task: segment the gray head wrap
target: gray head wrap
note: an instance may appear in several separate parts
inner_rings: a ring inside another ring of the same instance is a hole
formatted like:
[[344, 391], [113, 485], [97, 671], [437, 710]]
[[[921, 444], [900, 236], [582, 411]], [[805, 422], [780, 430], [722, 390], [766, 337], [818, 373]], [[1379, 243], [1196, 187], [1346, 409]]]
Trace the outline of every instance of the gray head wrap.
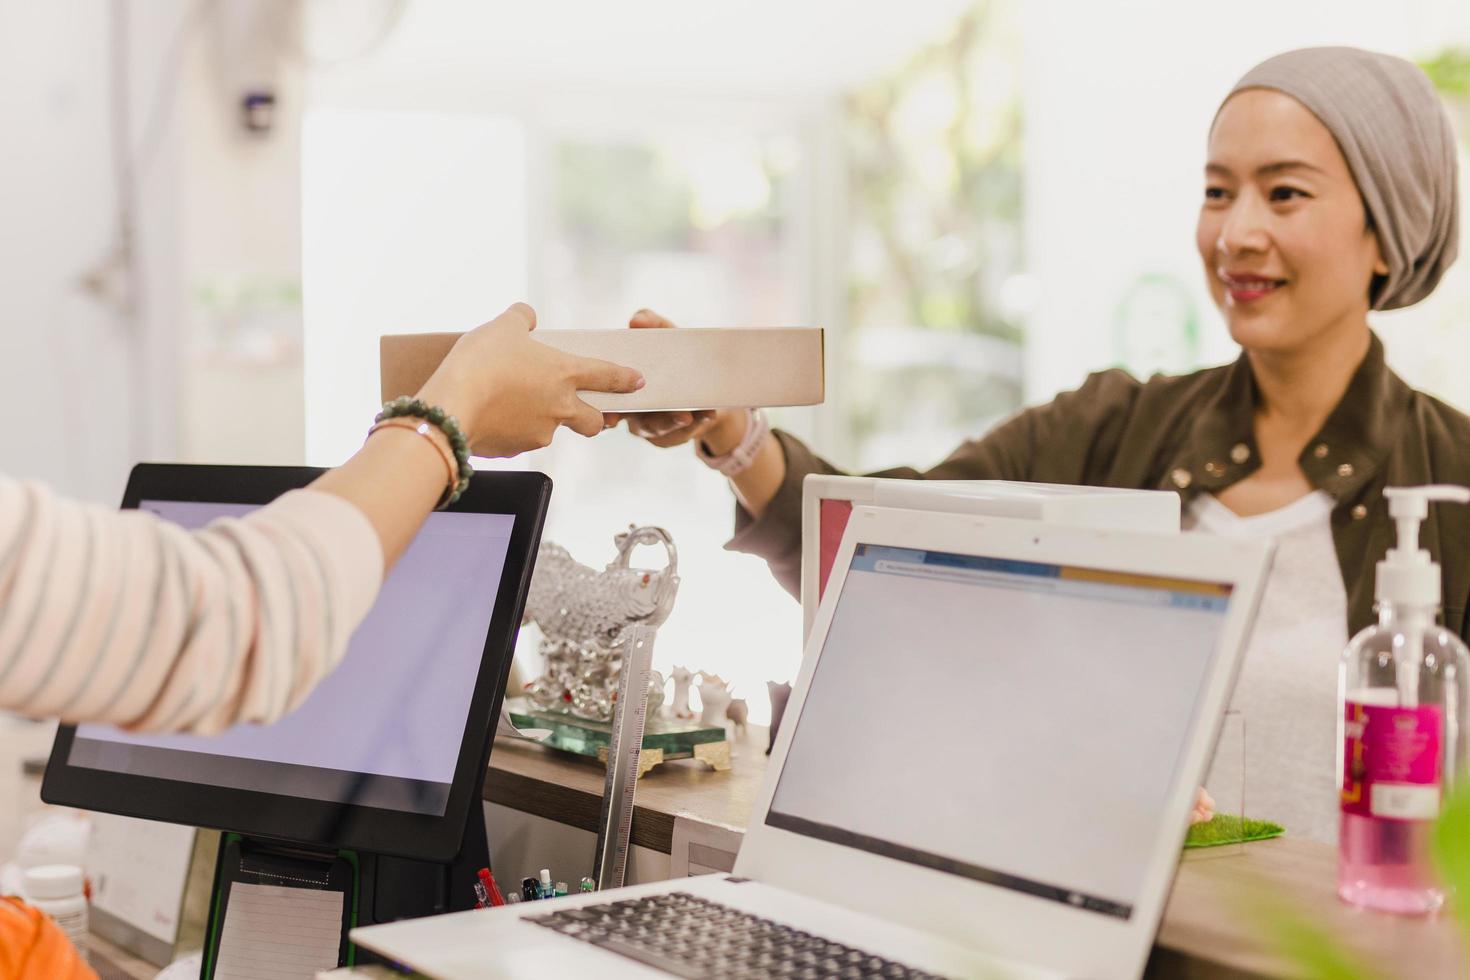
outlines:
[[1295, 50], [1270, 58], [1247, 73], [1230, 93], [1257, 88], [1277, 90], [1299, 101], [1327, 127], [1341, 149], [1370, 215], [1389, 274], [1372, 298], [1372, 308], [1384, 310], [1409, 306], [1428, 296], [1457, 255], [1458, 240], [1457, 158], [1453, 133], [1433, 86], [1423, 72], [1405, 59], [1348, 47], [1324, 47]]

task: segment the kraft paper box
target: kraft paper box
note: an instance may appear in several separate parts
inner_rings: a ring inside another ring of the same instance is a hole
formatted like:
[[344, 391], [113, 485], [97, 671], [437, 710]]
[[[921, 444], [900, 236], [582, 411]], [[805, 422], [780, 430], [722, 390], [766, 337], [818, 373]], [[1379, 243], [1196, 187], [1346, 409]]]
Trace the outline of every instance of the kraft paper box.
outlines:
[[[572, 353], [618, 363], [641, 370], [646, 380], [645, 388], [630, 394], [582, 393], [584, 401], [603, 412], [628, 412], [815, 405], [824, 400], [824, 334], [822, 328], [681, 328], [677, 329], [535, 330], [533, 340]], [[380, 376], [383, 401], [417, 392], [461, 335], [452, 333], [384, 335], [380, 343]]]

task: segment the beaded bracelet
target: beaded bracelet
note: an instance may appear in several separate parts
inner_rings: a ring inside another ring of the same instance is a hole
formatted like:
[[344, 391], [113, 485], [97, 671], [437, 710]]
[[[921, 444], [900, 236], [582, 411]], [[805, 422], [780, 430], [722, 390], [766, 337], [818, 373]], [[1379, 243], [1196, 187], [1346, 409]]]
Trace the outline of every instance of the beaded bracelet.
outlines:
[[456, 418], [437, 406], [430, 406], [418, 399], [402, 396], [384, 404], [383, 409], [374, 419], [375, 424], [392, 418], [407, 417], [422, 418], [439, 429], [449, 442], [457, 467], [457, 477], [447, 489], [436, 508], [442, 509], [454, 503], [468, 486], [473, 470], [469, 462], [468, 444]]

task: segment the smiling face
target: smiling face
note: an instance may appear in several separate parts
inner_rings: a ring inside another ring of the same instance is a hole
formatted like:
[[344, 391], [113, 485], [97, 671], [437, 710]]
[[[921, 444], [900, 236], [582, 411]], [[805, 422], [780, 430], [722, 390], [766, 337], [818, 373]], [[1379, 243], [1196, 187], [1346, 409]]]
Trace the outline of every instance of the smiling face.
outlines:
[[1197, 243], [1212, 293], [1235, 341], [1251, 352], [1298, 354], [1339, 331], [1365, 329], [1372, 276], [1387, 274], [1375, 234], [1369, 228], [1361, 196], [1331, 132], [1294, 98], [1273, 90], [1250, 89], [1232, 96], [1221, 110], [1210, 133], [1204, 196], [1197, 228]]

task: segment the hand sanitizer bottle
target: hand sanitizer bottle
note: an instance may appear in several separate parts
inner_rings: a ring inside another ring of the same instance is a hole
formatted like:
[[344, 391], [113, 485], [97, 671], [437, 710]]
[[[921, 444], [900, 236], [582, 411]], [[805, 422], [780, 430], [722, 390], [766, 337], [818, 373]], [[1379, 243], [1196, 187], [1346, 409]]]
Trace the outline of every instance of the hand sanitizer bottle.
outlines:
[[1441, 592], [1440, 568], [1419, 545], [1419, 529], [1431, 501], [1470, 503], [1470, 490], [1457, 486], [1389, 488], [1384, 492], [1398, 529], [1398, 543], [1377, 566], [1376, 593], [1379, 621], [1350, 640], [1340, 663], [1338, 765], [1341, 778], [1338, 894], [1349, 904], [1402, 914], [1424, 914], [1440, 909], [1447, 897], [1431, 866], [1430, 843], [1444, 790], [1465, 772], [1470, 722], [1470, 652], [1457, 636], [1437, 624]]

